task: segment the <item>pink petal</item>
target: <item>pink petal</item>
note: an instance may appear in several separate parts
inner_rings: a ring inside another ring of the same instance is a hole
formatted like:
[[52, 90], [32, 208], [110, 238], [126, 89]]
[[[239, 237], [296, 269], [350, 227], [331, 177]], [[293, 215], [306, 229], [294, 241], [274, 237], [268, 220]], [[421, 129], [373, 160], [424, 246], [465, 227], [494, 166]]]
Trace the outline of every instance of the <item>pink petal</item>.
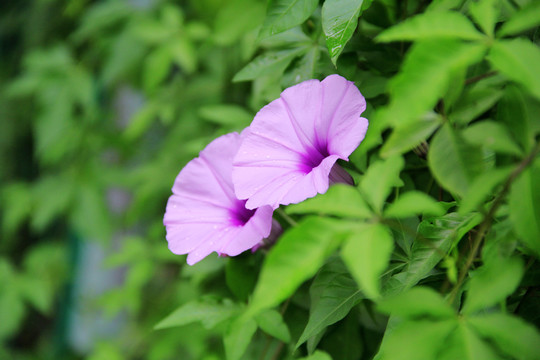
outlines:
[[231, 133], [215, 140], [211, 143], [200, 153], [199, 157], [189, 162], [176, 178], [173, 188], [173, 194], [168, 200], [164, 221], [167, 231], [167, 240], [171, 251], [176, 254], [188, 254], [188, 264], [194, 264], [214, 251], [228, 255], [236, 255], [251, 248], [269, 234], [272, 222], [272, 209], [268, 207], [254, 212], [247, 210], [244, 205], [245, 201], [237, 199], [233, 191], [232, 178], [232, 160], [240, 145], [241, 137], [236, 133]]

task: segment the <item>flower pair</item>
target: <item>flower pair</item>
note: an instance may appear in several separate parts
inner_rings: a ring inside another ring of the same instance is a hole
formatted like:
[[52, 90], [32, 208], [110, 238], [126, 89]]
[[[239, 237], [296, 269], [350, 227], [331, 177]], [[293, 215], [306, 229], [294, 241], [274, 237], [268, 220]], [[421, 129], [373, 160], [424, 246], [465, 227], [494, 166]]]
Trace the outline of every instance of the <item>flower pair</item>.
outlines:
[[369, 121], [359, 116], [365, 109], [365, 100], [353, 83], [338, 75], [332, 75], [321, 81], [309, 80], [284, 90], [279, 98], [262, 108], [256, 115], [252, 124], [240, 134], [232, 133], [220, 137], [212, 142], [194, 159], [185, 166], [176, 178], [167, 206], [164, 220], [170, 250], [176, 254], [188, 254], [187, 263], [192, 265], [213, 252], [234, 256], [246, 250], [258, 247], [263, 239], [269, 236], [272, 226], [272, 213], [278, 206], [300, 202], [319, 193], [325, 193], [331, 183], [351, 181], [349, 174], [335, 163], [339, 159], [346, 160], [364, 138]]

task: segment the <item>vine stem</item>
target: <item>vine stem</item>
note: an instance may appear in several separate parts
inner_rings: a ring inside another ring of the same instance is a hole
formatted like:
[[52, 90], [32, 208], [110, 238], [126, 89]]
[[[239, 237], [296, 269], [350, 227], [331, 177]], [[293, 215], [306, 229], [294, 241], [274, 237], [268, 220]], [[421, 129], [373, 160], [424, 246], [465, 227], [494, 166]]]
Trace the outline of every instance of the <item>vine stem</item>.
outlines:
[[497, 73], [496, 71], [492, 71], [484, 74], [473, 77], [470, 78], [465, 80], [465, 85], [468, 85], [489, 77], [496, 75]]
[[514, 169], [505, 183], [503, 188], [492, 204], [488, 212], [484, 218], [474, 239], [473, 246], [467, 258], [465, 263], [460, 270], [458, 280], [452, 290], [449, 297], [449, 304], [453, 303], [462, 285], [469, 270], [472, 265], [484, 238], [491, 225], [495, 213], [501, 204], [506, 194], [509, 190], [511, 185], [520, 174], [528, 167], [535, 157], [540, 151], [540, 143], [537, 143], [529, 155], [520, 162], [518, 166]]

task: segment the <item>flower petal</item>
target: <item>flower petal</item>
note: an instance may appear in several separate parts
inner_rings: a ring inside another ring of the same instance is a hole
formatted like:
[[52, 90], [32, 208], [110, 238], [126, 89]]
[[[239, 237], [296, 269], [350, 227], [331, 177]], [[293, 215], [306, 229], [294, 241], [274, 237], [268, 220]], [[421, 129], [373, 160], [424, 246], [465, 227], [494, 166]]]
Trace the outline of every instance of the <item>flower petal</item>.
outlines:
[[232, 160], [240, 145], [241, 137], [236, 133], [231, 133], [215, 140], [211, 143], [200, 153], [199, 157], [190, 161], [178, 175], [173, 186], [173, 194], [168, 200], [164, 221], [167, 231], [167, 240], [171, 251], [176, 254], [188, 254], [188, 264], [194, 264], [214, 251], [228, 255], [236, 255], [253, 247], [269, 234], [272, 222], [272, 208], [256, 210], [253, 215], [245, 207], [245, 201], [237, 198], [234, 193], [232, 182]]

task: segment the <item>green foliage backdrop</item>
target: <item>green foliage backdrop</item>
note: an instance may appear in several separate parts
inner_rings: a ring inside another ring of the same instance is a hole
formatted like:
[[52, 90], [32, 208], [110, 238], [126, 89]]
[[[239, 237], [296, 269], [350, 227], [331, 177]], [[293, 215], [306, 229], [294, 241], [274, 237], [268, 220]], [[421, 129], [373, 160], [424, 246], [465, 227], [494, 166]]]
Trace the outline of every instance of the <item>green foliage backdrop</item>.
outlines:
[[[103, 0], [25, 0], [0, 3], [0, 205], [0, 359], [308, 359], [312, 360], [395, 359], [540, 359], [540, 36], [540, 2], [533, 0], [229, 0]], [[168, 251], [162, 219], [172, 183], [179, 170], [215, 137], [248, 126], [256, 112], [290, 85], [335, 73], [353, 81], [367, 99], [368, 134], [345, 166], [354, 178], [356, 186], [335, 185], [327, 193], [298, 204], [280, 208], [275, 215], [286, 231], [272, 248], [231, 258], [211, 256], [192, 267]]]

